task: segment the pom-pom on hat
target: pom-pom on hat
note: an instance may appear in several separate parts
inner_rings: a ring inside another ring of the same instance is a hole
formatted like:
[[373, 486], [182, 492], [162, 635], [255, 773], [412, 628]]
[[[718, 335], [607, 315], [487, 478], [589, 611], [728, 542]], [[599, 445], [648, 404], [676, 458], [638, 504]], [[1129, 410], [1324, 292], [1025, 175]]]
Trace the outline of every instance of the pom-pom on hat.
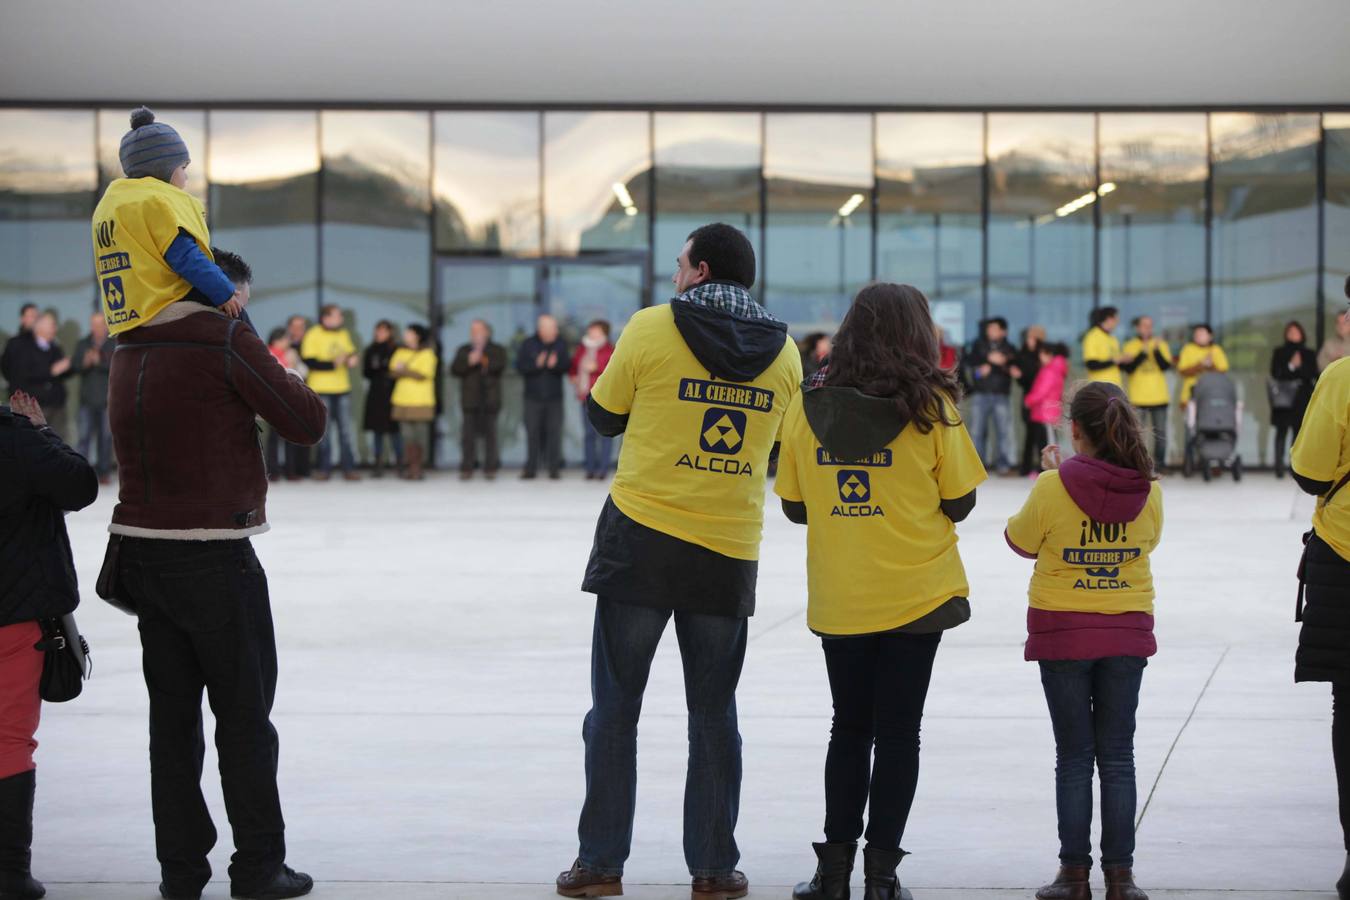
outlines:
[[173, 171], [190, 160], [188, 148], [176, 130], [169, 125], [155, 121], [155, 113], [143, 106], [130, 113], [131, 130], [121, 139], [119, 155], [123, 170], [127, 178], [154, 177], [169, 183]]

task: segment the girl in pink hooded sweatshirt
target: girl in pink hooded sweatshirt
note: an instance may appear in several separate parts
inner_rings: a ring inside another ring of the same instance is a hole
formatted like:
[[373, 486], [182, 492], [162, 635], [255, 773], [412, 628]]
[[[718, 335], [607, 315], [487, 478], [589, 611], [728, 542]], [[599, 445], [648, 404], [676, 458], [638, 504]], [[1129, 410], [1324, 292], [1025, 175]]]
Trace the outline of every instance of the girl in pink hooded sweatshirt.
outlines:
[[1029, 591], [1027, 660], [1038, 662], [1056, 743], [1056, 794], [1061, 868], [1054, 882], [1036, 893], [1041, 900], [1089, 900], [1094, 762], [1101, 782], [1101, 863], [1107, 885], [1107, 900], [1148, 900], [1132, 879], [1136, 793], [1133, 739], [1142, 672], [1157, 648], [1153, 632], [1154, 589], [1149, 560], [1162, 534], [1162, 497], [1139, 420], [1121, 387], [1099, 381], [1080, 388], [1069, 409], [1074, 455], [1060, 463], [1059, 447], [1051, 444], [1042, 456], [1047, 471], [1037, 480], [1022, 510], [1007, 523], [1006, 540], [1018, 554], [1037, 560]]
[[1068, 361], [1068, 348], [1062, 344], [1043, 342], [1039, 348], [1040, 368], [1030, 390], [1025, 395], [1024, 404], [1028, 410], [1031, 426], [1040, 432], [1032, 435], [1034, 452], [1037, 457], [1043, 452], [1046, 446], [1057, 443], [1056, 429], [1062, 420], [1063, 412], [1063, 394], [1069, 370]]

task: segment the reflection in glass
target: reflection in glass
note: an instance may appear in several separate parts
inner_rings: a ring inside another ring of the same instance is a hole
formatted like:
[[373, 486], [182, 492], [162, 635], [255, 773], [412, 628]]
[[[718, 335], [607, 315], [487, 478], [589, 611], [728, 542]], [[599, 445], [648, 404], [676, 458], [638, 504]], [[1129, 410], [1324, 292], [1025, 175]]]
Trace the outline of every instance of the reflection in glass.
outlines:
[[1006, 316], [1014, 334], [1032, 323], [1045, 326], [1050, 339], [1075, 345], [1086, 328], [1093, 301], [1093, 204], [1098, 196], [1095, 192], [1095, 116], [1077, 113], [1025, 114], [998, 113], [988, 116], [988, 149], [990, 169], [989, 252], [989, 314]]
[[879, 114], [876, 119], [877, 187], [877, 279], [916, 285], [929, 296], [935, 320], [943, 327], [948, 342], [959, 345], [973, 337], [982, 302], [982, 173], [984, 161], [984, 117], [980, 114], [917, 113], [913, 114]]
[[[187, 109], [155, 108], [156, 121], [172, 126], [187, 145], [191, 160], [186, 172], [188, 179], [186, 190], [204, 202], [207, 198], [207, 163], [206, 114], [203, 110]], [[124, 177], [119, 155], [121, 139], [129, 130], [130, 109], [103, 108], [97, 111], [99, 184], [101, 189], [115, 179]]]
[[58, 339], [68, 353], [88, 327], [87, 318], [96, 308], [90, 242], [90, 222], [96, 199], [97, 170], [93, 111], [0, 109], [0, 344], [15, 331], [21, 305], [30, 302], [57, 312], [61, 324]]
[[1330, 335], [1334, 334], [1334, 323], [1337, 316], [1347, 308], [1347, 280], [1350, 276], [1350, 113], [1328, 113], [1323, 116], [1326, 168], [1325, 183], [1324, 232], [1325, 274], [1323, 290], [1325, 298], [1325, 333]]
[[470, 251], [530, 255], [540, 252], [540, 115], [533, 112], [441, 112], [434, 114], [435, 144], [434, 148], [436, 244], [439, 251]]
[[567, 255], [583, 252], [613, 249], [647, 249], [651, 167], [650, 118], [648, 113], [620, 112], [549, 112], [544, 115], [544, 176], [545, 252]]
[[1212, 229], [1213, 252], [1212, 320], [1245, 394], [1247, 419], [1240, 448], [1247, 461], [1270, 457], [1269, 411], [1264, 386], [1272, 350], [1281, 343], [1285, 321], [1298, 318], [1308, 329], [1315, 320], [1317, 268], [1316, 160], [1319, 125], [1318, 115], [1217, 113], [1210, 116], [1214, 205]]
[[317, 187], [320, 161], [316, 112], [230, 111], [209, 113], [209, 202], [214, 244], [240, 254], [252, 267], [254, 276], [250, 315], [261, 334], [281, 326], [292, 313], [314, 318], [318, 304]]
[[767, 191], [767, 237], [763, 264], [767, 304], [774, 314], [788, 322], [794, 334], [835, 330], [856, 291], [870, 279], [872, 271], [871, 199], [874, 179], [872, 116], [859, 114], [770, 114], [766, 116], [764, 166]]
[[[1205, 237], [1204, 202], [1207, 171], [1205, 114], [1103, 114], [1100, 118], [1101, 178], [1116, 188], [1101, 198], [1101, 304], [1120, 307], [1124, 324], [1140, 314], [1152, 316], [1157, 331], [1176, 347], [1188, 340], [1187, 325], [1205, 318]], [[1129, 331], [1127, 323], [1119, 334], [1123, 342]]]
[[655, 149], [655, 237], [652, 252], [656, 255], [654, 296], [659, 299], [674, 291], [669, 283], [675, 260], [690, 232], [706, 223], [723, 222], [741, 229], [760, 253], [761, 134], [762, 116], [756, 113], [656, 113], [654, 121]]

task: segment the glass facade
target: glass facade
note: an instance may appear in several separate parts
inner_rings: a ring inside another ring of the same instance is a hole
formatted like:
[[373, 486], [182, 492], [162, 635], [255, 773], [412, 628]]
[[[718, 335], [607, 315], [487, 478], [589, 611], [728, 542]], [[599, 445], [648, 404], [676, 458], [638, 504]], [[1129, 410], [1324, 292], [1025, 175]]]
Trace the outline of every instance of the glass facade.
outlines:
[[[668, 298], [673, 262], [690, 230], [720, 220], [744, 229], [760, 256], [756, 294], [799, 335], [835, 328], [857, 288], [874, 278], [914, 283], [928, 294], [951, 342], [968, 342], [982, 316], [1004, 314], [1015, 331], [1035, 323], [1075, 348], [1094, 306], [1117, 305], [1127, 321], [1146, 312], [1177, 349], [1194, 321], [1211, 321], [1231, 359], [1247, 405], [1241, 448], [1252, 464], [1270, 460], [1264, 374], [1285, 322], [1297, 318], [1319, 339], [1333, 326], [1350, 272], [1350, 112], [826, 112], [543, 110], [165, 108], [157, 113], [181, 132], [193, 156], [187, 189], [205, 201], [215, 243], [244, 255], [256, 273], [251, 316], [264, 333], [296, 312], [313, 319], [321, 302], [342, 305], [361, 344], [380, 318], [435, 325], [449, 357], [476, 316], [489, 320], [503, 344], [518, 346], [540, 311], [557, 313], [569, 339], [598, 317], [620, 329], [633, 309]], [[95, 305], [88, 222], [101, 188], [121, 174], [117, 152], [129, 110], [93, 108], [0, 108], [0, 339], [10, 336], [22, 302], [54, 309], [62, 318], [61, 341], [73, 345]], [[522, 458], [517, 384], [507, 383], [502, 439], [508, 461]], [[456, 403], [448, 403], [440, 425], [442, 458], [455, 457]], [[567, 457], [579, 457], [580, 418], [569, 406]]]

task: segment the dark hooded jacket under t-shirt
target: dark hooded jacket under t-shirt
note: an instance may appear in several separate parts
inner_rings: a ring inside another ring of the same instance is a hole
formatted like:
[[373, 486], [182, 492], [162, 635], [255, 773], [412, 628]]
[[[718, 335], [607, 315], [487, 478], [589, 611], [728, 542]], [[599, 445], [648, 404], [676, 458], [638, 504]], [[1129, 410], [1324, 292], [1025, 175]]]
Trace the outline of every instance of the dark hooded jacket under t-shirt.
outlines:
[[600, 514], [582, 589], [613, 601], [652, 608], [737, 617], [753, 615], [766, 471], [784, 414], [801, 381], [800, 355], [782, 323], [770, 317], [740, 285], [714, 281], [697, 287], [668, 304], [639, 311], [627, 324], [610, 361], [588, 398], [588, 416], [602, 434], [625, 436], [612, 491]]

